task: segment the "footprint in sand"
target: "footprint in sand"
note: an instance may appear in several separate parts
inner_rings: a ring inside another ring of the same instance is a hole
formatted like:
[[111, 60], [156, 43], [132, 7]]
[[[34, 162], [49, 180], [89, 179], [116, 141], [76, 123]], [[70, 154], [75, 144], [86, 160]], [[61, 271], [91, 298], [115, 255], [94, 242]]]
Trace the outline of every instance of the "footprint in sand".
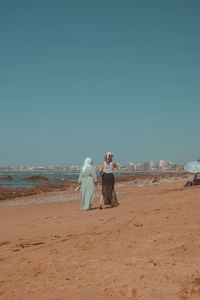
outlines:
[[12, 252], [16, 252], [20, 251], [20, 249], [11, 249]]
[[179, 299], [182, 300], [186, 300], [190, 299], [191, 300], [199, 300], [200, 298], [200, 277], [196, 277], [194, 276], [190, 281], [190, 283], [186, 282], [186, 286], [180, 289], [179, 294]]
[[52, 235], [51, 238], [53, 240], [55, 240], [61, 237], [60, 235]]
[[137, 299], [137, 290], [131, 286], [127, 285], [124, 285], [120, 287], [119, 290], [120, 294], [122, 297], [126, 297], [126, 299], [130, 299], [135, 300]]
[[104, 292], [107, 296], [108, 295], [112, 297], [113, 293], [114, 293], [114, 289], [111, 287], [106, 287], [104, 288]]
[[42, 242], [38, 241], [40, 242], [26, 243], [20, 243], [15, 245], [15, 247], [18, 247], [16, 248], [12, 248], [11, 251], [15, 252], [20, 251], [20, 248], [23, 248], [21, 249], [29, 247], [34, 246], [44, 245], [45, 243], [46, 242]]
[[6, 259], [1, 257], [0, 258], [0, 262], [6, 261]]
[[144, 225], [141, 223], [134, 223], [133, 225], [136, 227], [142, 227]]
[[49, 252], [49, 256], [50, 255], [58, 254], [59, 253], [57, 249], [53, 249]]
[[103, 222], [102, 224], [105, 224], [117, 218], [115, 217], [111, 217], [113, 218], [110, 218]]
[[187, 249], [185, 245], [183, 244], [179, 245], [178, 245], [174, 248], [170, 250], [170, 255], [172, 256], [179, 255], [186, 251]]
[[0, 246], [3, 246], [9, 244], [11, 243], [8, 241], [1, 241], [0, 244]]
[[198, 277], [199, 278], [194, 278], [191, 283], [190, 289], [191, 293], [190, 291], [191, 295], [191, 300], [196, 300], [200, 299], [200, 278]]

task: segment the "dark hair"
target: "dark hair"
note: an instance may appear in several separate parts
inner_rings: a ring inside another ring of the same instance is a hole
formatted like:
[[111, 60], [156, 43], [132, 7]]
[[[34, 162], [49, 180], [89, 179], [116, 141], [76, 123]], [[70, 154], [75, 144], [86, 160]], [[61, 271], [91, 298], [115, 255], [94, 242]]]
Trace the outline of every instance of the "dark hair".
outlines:
[[112, 162], [112, 155], [109, 155], [107, 159], [107, 154], [105, 157], [105, 161], [108, 163]]

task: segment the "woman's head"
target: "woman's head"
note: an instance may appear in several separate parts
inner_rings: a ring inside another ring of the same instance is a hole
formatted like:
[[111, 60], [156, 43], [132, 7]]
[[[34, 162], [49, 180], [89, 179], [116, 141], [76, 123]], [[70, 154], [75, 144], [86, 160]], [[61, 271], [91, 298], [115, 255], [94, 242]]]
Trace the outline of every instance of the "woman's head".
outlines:
[[84, 172], [88, 167], [90, 167], [92, 164], [92, 159], [91, 158], [87, 158], [84, 160], [83, 168], [82, 168]]
[[108, 163], [112, 161], [113, 155], [113, 153], [109, 152], [108, 152], [105, 157], [105, 161]]

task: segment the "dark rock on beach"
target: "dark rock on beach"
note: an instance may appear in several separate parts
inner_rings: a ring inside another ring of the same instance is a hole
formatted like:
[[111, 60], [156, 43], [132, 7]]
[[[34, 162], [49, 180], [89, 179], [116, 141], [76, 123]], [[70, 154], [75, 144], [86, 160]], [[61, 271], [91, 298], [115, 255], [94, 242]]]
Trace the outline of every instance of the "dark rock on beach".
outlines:
[[155, 177], [152, 182], [153, 183], [158, 183], [159, 181], [157, 177]]
[[12, 176], [11, 175], [7, 175], [9, 176], [0, 177], [0, 181], [1, 180], [7, 181], [12, 180]]

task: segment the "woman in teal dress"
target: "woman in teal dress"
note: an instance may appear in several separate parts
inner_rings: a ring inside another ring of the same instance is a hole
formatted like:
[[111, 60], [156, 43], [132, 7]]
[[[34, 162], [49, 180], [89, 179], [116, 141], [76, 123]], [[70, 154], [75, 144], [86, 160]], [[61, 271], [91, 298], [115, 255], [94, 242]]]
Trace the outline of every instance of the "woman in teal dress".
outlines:
[[96, 174], [94, 169], [92, 166], [92, 162], [91, 158], [86, 158], [84, 162], [84, 164], [80, 173], [79, 180], [78, 178], [78, 183], [81, 184], [81, 195], [82, 201], [81, 206], [81, 210], [88, 210], [91, 208], [93, 199], [94, 191], [94, 183], [98, 182], [97, 181]]

